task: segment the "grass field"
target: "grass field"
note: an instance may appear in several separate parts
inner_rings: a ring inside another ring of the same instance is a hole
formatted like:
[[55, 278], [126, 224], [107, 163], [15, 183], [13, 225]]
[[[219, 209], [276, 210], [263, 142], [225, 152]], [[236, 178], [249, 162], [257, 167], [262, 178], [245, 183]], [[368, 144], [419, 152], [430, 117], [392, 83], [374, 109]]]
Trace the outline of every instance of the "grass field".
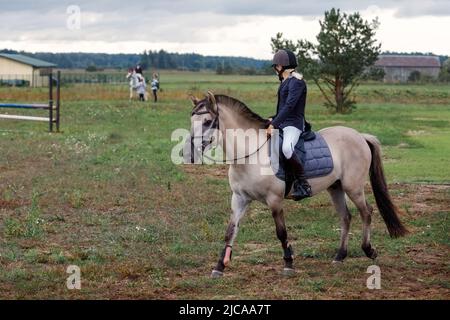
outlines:
[[[307, 114], [315, 129], [341, 124], [378, 136], [383, 145], [386, 174], [394, 201], [404, 211], [401, 217], [412, 233], [403, 239], [390, 239], [378, 212], [374, 213], [372, 242], [379, 252], [379, 258], [374, 262], [366, 258], [360, 249], [361, 223], [355, 208], [351, 205], [353, 215], [348, 258], [343, 265], [331, 265], [339, 240], [339, 221], [326, 193], [299, 203], [285, 201], [286, 223], [296, 256], [296, 275], [290, 279], [281, 277], [282, 253], [269, 209], [254, 202], [243, 220], [234, 250], [232, 264], [223, 279], [215, 280], [208, 278], [223, 246], [223, 238], [230, 211], [230, 193], [225, 166], [177, 166], [170, 162], [170, 151], [175, 144], [169, 138], [175, 128], [188, 128], [191, 106], [186, 93], [202, 94], [208, 89], [238, 97], [263, 117], [274, 113], [277, 83], [275, 77], [218, 76], [213, 74], [183, 73], [162, 73], [159, 104], [128, 102], [127, 87], [107, 86], [62, 86], [62, 134], [49, 134], [45, 123], [0, 121], [0, 298], [59, 298], [218, 299], [262, 298], [269, 299], [450, 299], [449, 235], [450, 189], [450, 87], [441, 85], [394, 85], [366, 84], [359, 87], [356, 96], [358, 107], [351, 115], [331, 115], [323, 106], [319, 91], [310, 84]], [[45, 89], [0, 88], [0, 101], [43, 102], [46, 96]], [[66, 289], [66, 269], [70, 264], [81, 267], [82, 290]], [[373, 264], [380, 266], [382, 274], [382, 290], [366, 289], [367, 267]], [[368, 184], [369, 203], [375, 203]], [[0, 110], [14, 114], [17, 110]]]

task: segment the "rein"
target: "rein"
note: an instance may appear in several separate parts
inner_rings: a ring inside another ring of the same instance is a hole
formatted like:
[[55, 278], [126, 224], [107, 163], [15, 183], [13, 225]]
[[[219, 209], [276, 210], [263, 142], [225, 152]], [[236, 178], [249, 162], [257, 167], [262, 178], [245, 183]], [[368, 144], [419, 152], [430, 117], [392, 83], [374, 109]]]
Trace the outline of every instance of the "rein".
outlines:
[[[246, 159], [255, 154], [270, 140], [270, 136], [269, 136], [262, 145], [258, 147], [255, 151], [242, 157], [231, 159], [232, 162], [239, 160], [241, 160]], [[215, 117], [210, 126], [207, 130], [214, 129], [220, 130], [219, 125], [220, 127], [219, 120], [219, 113], [217, 113], [216, 117]], [[192, 115], [201, 115], [210, 113], [212, 113], [207, 110], [203, 110], [205, 111], [194, 111], [190, 114]], [[203, 138], [203, 134], [202, 136], [191, 136], [191, 145], [193, 145], [193, 139], [198, 138]], [[202, 149], [202, 157], [204, 157], [210, 160], [217, 162], [216, 160], [211, 158], [204, 154]], [[222, 161], [221, 164], [227, 164], [227, 161]], [[203, 140], [202, 143], [203, 145]]]

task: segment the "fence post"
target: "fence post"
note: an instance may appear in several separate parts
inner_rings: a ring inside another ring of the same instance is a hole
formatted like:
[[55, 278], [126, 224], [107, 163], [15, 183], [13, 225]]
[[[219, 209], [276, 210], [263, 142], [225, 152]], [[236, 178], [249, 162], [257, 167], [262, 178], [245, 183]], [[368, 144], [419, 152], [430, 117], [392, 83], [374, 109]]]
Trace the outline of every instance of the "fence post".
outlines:
[[61, 71], [58, 71], [57, 74], [57, 90], [56, 95], [57, 93], [56, 110], [56, 128], [57, 132], [59, 132], [60, 124], [60, 94], [61, 76]]
[[49, 108], [49, 131], [52, 132], [53, 130], [53, 81], [52, 72], [50, 72], [49, 75], [49, 104], [48, 102]]

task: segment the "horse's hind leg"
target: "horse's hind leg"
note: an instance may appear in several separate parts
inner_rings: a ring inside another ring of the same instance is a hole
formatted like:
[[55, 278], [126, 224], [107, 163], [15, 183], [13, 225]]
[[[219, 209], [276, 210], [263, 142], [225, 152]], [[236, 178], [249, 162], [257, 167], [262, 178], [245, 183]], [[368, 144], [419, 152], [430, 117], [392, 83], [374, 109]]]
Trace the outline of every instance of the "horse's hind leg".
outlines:
[[240, 195], [234, 192], [232, 196], [231, 206], [233, 211], [231, 217], [230, 221], [228, 225], [225, 237], [225, 247], [222, 252], [216, 267], [212, 272], [211, 277], [218, 277], [222, 276], [225, 268], [229, 263], [231, 261], [232, 249], [233, 244], [238, 232], [239, 224], [241, 219], [245, 213], [248, 206], [251, 200], [244, 196]]
[[288, 237], [285, 222], [284, 216], [283, 209], [281, 205], [282, 199], [278, 198], [272, 201], [268, 201], [268, 205], [272, 211], [272, 215], [274, 219], [276, 227], [276, 232], [277, 236], [281, 243], [283, 250], [284, 254], [283, 258], [284, 260], [284, 264], [283, 275], [289, 276], [294, 274], [293, 263], [293, 251], [291, 246], [288, 242]]
[[347, 255], [348, 245], [348, 238], [350, 226], [351, 219], [351, 215], [346, 204], [345, 193], [342, 188], [342, 185], [338, 182], [327, 189], [330, 195], [334, 205], [337, 211], [340, 216], [341, 224], [341, 232], [340, 247], [336, 256], [332, 262], [343, 262]]
[[356, 191], [347, 192], [347, 194], [359, 211], [362, 221], [363, 227], [363, 235], [362, 246], [361, 246], [367, 257], [374, 259], [377, 257], [377, 252], [371, 245], [370, 240], [370, 236], [371, 230], [370, 232], [371, 218], [373, 209], [366, 201], [363, 187]]

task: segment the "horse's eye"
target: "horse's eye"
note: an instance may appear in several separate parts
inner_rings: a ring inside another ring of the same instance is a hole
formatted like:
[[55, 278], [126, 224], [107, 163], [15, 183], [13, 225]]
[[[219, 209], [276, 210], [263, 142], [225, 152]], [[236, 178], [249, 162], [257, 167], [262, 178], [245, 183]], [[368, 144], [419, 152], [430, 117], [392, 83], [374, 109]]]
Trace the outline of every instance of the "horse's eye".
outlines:
[[211, 124], [212, 120], [208, 120], [204, 121], [204, 126], [209, 126]]

